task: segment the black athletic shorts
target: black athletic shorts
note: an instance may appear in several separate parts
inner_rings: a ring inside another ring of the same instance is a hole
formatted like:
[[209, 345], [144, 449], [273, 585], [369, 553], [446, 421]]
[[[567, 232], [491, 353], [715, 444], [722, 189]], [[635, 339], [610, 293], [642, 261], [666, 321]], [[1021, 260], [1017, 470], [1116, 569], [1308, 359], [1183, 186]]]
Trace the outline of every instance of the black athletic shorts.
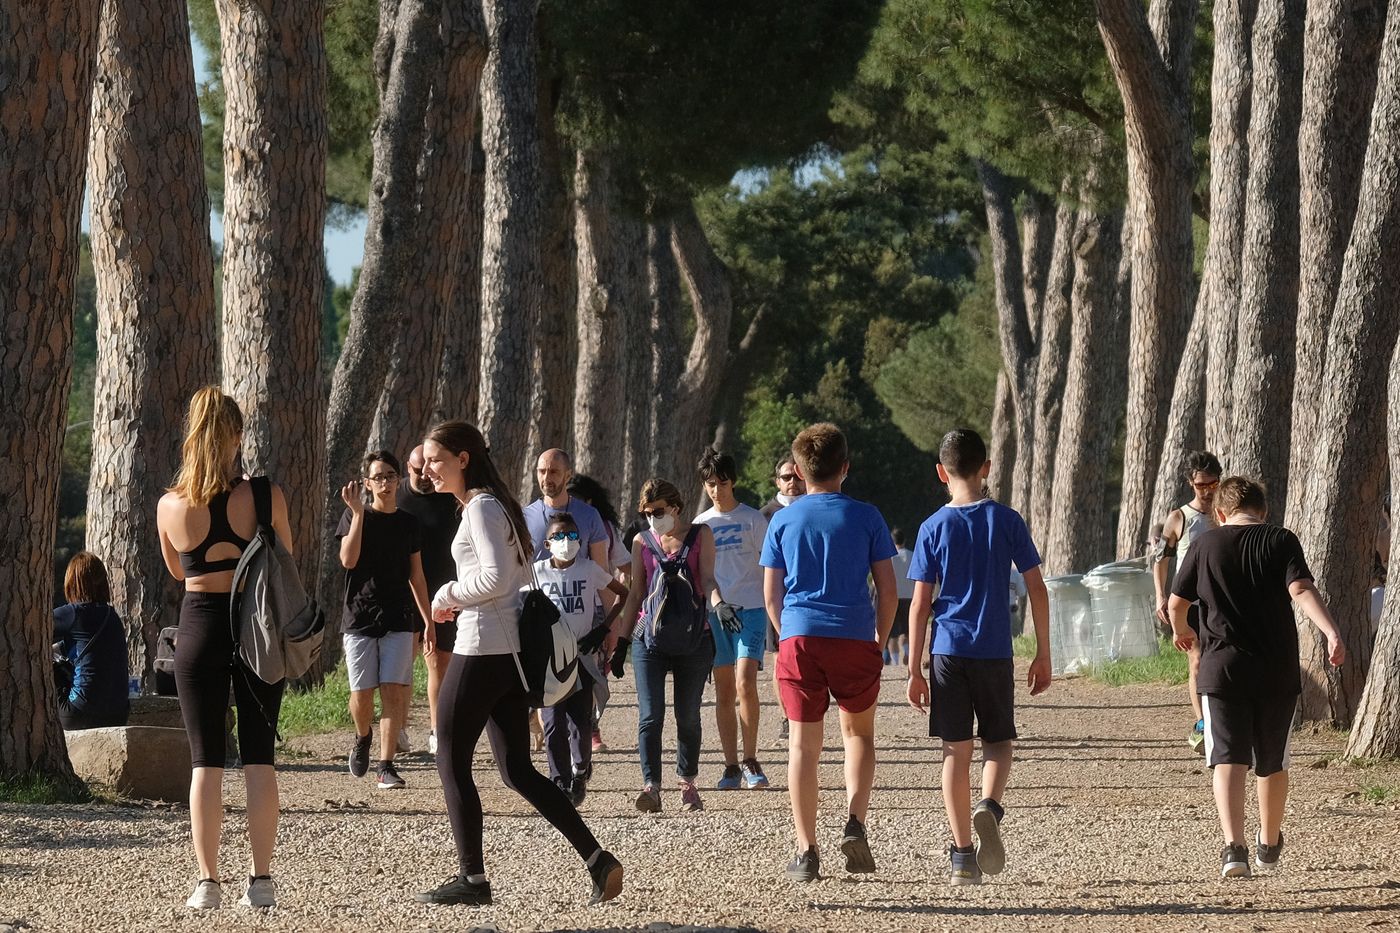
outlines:
[[1194, 602], [1188, 607], [1187, 620], [1188, 625], [1198, 638], [1200, 634], [1200, 603]]
[[929, 734], [946, 742], [958, 742], [972, 740], [974, 715], [977, 722], [976, 734], [985, 743], [996, 743], [1017, 738], [1014, 720], [1014, 662], [1012, 658], [982, 659], [933, 654], [930, 675], [931, 700]]
[[897, 609], [894, 621], [889, 633], [888, 638], [892, 639], [908, 635], [908, 630], [909, 613], [912, 600], [907, 598], [902, 598], [897, 600]]
[[436, 650], [452, 653], [457, 635], [457, 623], [455, 619], [448, 622], [435, 622]]
[[1235, 764], [1253, 767], [1257, 777], [1266, 777], [1289, 768], [1292, 731], [1297, 708], [1298, 696], [1241, 698], [1210, 695], [1201, 695], [1205, 727], [1205, 744], [1207, 764], [1211, 767], [1223, 764]]

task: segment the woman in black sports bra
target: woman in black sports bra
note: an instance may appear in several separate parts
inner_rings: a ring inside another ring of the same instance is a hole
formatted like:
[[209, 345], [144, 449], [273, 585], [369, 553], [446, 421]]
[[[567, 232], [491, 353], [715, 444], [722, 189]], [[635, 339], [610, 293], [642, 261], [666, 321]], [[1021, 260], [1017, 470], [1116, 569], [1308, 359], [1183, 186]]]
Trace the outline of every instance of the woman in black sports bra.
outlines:
[[[275, 903], [270, 867], [279, 814], [274, 758], [275, 730], [284, 684], [267, 685], [235, 657], [230, 615], [230, 590], [235, 567], [256, 529], [256, 515], [250, 488], [241, 485], [235, 465], [243, 430], [242, 416], [236, 403], [215, 386], [199, 390], [191, 400], [179, 475], [158, 506], [158, 526], [163, 554], [170, 573], [185, 584], [175, 655], [175, 679], [193, 765], [190, 795], [191, 826], [200, 878], [186, 905], [205, 909], [219, 907], [221, 895], [218, 855], [222, 818], [222, 781], [227, 737], [226, 724], [230, 686], [238, 709], [238, 738], [247, 792], [247, 812], [253, 866], [241, 905], [265, 907]], [[273, 486], [273, 523], [283, 543], [291, 548], [286, 502], [280, 488]]]

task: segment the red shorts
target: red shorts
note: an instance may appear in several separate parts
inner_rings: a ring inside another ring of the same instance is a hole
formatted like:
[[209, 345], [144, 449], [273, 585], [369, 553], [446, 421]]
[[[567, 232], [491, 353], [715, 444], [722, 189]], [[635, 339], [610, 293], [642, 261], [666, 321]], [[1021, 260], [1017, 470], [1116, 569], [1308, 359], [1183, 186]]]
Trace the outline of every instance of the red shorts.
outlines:
[[858, 713], [869, 709], [878, 697], [884, 665], [881, 650], [873, 641], [814, 636], [794, 636], [780, 641], [776, 669], [779, 691], [787, 718], [799, 722], [821, 722], [829, 706], [830, 698], [834, 697], [840, 709], [850, 713]]

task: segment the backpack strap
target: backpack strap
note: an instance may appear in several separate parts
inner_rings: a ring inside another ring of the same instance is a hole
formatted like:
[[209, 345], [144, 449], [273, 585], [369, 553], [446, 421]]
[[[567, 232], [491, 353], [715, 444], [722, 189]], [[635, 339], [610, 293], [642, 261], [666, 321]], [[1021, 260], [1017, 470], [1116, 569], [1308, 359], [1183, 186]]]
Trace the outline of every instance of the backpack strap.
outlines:
[[256, 519], [260, 530], [274, 535], [271, 487], [270, 479], [265, 475], [250, 478], [251, 488], [254, 500]]
[[639, 534], [643, 541], [652, 552], [658, 564], [669, 560], [661, 546], [659, 540], [655, 534], [648, 529], [644, 529]]
[[697, 540], [700, 532], [700, 523], [692, 523], [690, 530], [685, 539], [681, 550], [678, 555], [678, 559], [683, 562], [687, 559], [689, 554]]

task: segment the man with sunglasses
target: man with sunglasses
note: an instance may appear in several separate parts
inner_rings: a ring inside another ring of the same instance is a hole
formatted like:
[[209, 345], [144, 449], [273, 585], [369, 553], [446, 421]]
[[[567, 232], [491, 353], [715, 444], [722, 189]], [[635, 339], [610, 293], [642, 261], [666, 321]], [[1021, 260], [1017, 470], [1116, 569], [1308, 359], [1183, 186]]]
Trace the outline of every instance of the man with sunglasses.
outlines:
[[[765, 521], [771, 522], [775, 513], [785, 507], [794, 503], [806, 493], [805, 481], [797, 470], [795, 461], [789, 456], [778, 463], [775, 469], [775, 477], [777, 493], [764, 507], [759, 510]], [[769, 620], [766, 627], [766, 652], [776, 654], [779, 649], [779, 633]], [[790, 727], [789, 722], [784, 715], [780, 728], [779, 738], [783, 740], [788, 740]], [[776, 678], [772, 681], [779, 711], [783, 710], [782, 700], [778, 690], [778, 683]]]
[[[1153, 573], [1158, 619], [1169, 629], [1171, 624], [1168, 612], [1169, 582], [1174, 573], [1172, 562], [1181, 567], [1193, 542], [1214, 525], [1212, 504], [1224, 470], [1215, 454], [1205, 451], [1194, 451], [1188, 457], [1184, 471], [1194, 494], [1191, 502], [1173, 510], [1163, 523], [1163, 530], [1154, 548]], [[1188, 694], [1197, 719], [1190, 733], [1189, 743], [1196, 754], [1204, 754], [1205, 734], [1201, 700], [1197, 691], [1197, 679], [1200, 662], [1199, 632], [1200, 628], [1200, 603], [1193, 603], [1188, 612], [1188, 623], [1198, 636], [1188, 653]]]

